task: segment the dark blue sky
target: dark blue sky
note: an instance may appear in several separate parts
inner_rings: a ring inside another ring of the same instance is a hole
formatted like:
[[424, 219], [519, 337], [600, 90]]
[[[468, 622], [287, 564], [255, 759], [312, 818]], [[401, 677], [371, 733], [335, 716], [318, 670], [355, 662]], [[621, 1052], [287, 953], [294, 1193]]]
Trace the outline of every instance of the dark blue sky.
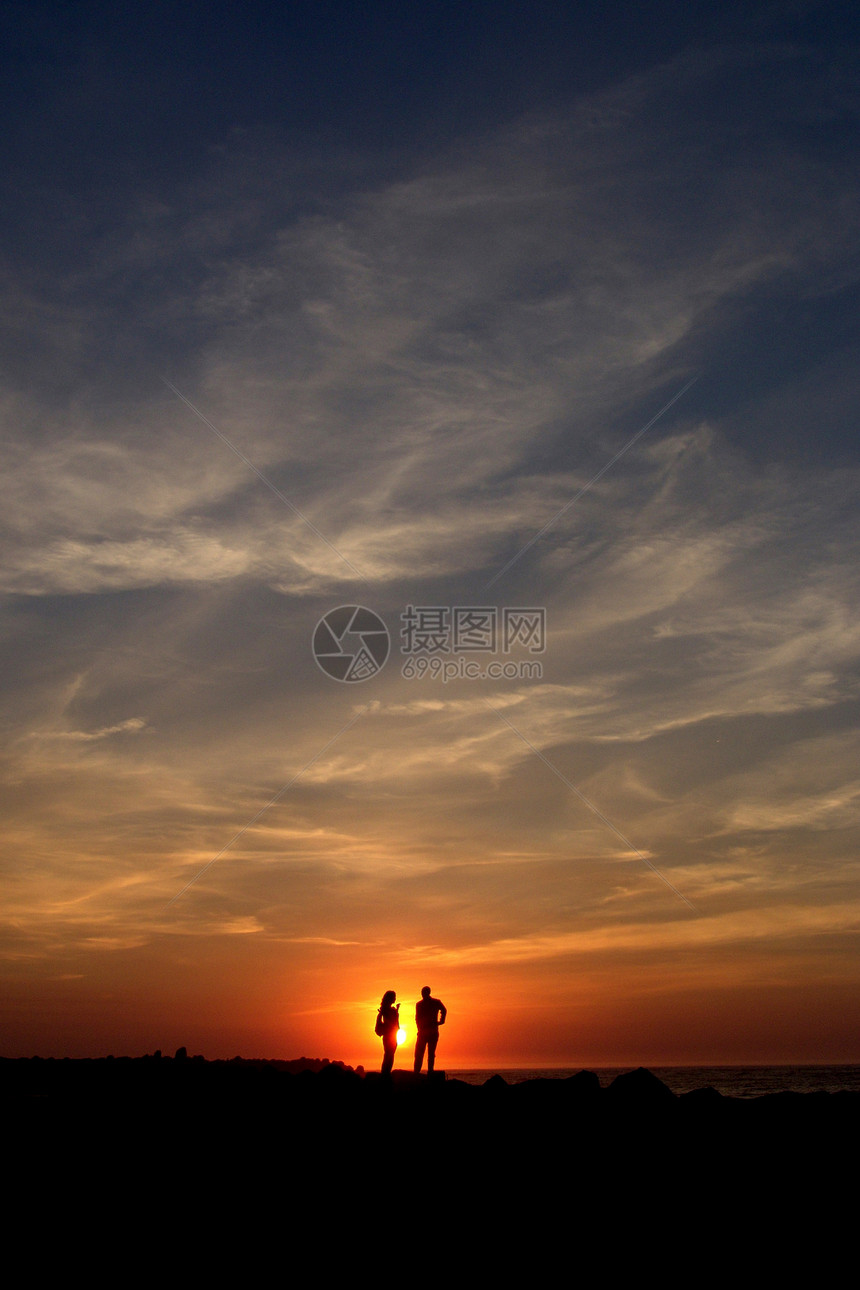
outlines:
[[857, 45], [859, 17], [853, 4], [704, 4], [673, 2], [604, 4], [323, 3], [260, 4], [11, 4], [5, 7], [2, 102], [4, 115], [3, 162], [18, 182], [36, 177], [80, 193], [116, 184], [175, 182], [206, 146], [218, 146], [233, 129], [277, 128], [297, 147], [321, 146], [388, 153], [407, 148], [422, 154], [481, 128], [492, 128], [525, 112], [560, 107], [687, 51], [768, 44], [823, 52], [837, 81], [840, 56]]
[[[780, 52], [766, 72], [751, 73], [743, 58], [713, 99], [713, 170], [706, 140], [679, 153], [677, 169], [654, 192], [635, 196], [630, 217], [645, 224], [668, 195], [678, 212], [674, 235], [683, 240], [720, 206], [718, 159], [731, 147], [739, 159], [766, 149], [804, 155], [842, 171], [857, 155], [857, 55], [860, 20], [853, 4], [666, 4], [649, 5], [347, 4], [27, 4], [7, 6], [0, 100], [5, 123], [0, 156], [8, 193], [1, 224], [7, 273], [42, 293], [74, 294], [82, 286], [78, 270], [128, 223], [142, 199], [176, 205], [190, 185], [215, 188], [229, 175], [258, 207], [243, 228], [246, 239], [266, 239], [278, 221], [321, 210], [351, 192], [418, 172], [446, 149], [532, 114], [563, 113], [610, 86], [677, 57], [766, 48]], [[834, 282], [822, 292], [792, 278], [734, 303], [738, 328], [728, 327], [709, 365], [734, 371], [730, 392], [723, 383], [706, 392], [720, 411], [752, 382], [765, 390], [787, 371], [826, 365], [828, 353], [857, 344], [858, 298], [853, 283]], [[109, 334], [96, 341], [108, 358], [117, 324], [134, 332], [138, 281], [114, 279], [104, 314]], [[850, 420], [836, 407], [820, 429], [834, 452], [853, 451]], [[192, 284], [202, 269], [190, 255], [181, 270]], [[20, 337], [12, 335], [6, 351], [13, 374]], [[693, 131], [704, 128], [701, 102], [690, 116]], [[805, 446], [790, 433], [785, 445], [803, 453]], [[751, 332], [762, 337], [752, 356], [748, 347]], [[120, 344], [119, 363], [133, 361]]]

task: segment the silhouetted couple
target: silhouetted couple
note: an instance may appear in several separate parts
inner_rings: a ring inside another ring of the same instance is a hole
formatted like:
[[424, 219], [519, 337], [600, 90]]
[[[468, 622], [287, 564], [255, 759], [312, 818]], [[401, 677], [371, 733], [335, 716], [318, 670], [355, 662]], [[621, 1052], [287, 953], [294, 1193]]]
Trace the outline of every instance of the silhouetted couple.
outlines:
[[[421, 990], [421, 998], [416, 1005], [415, 1016], [417, 1034], [415, 1045], [413, 1071], [420, 1074], [426, 1050], [428, 1074], [434, 1072], [435, 1054], [439, 1036], [439, 1027], [446, 1022], [447, 1009], [440, 1000], [432, 998], [429, 985]], [[396, 1003], [396, 992], [389, 990], [383, 995], [376, 1023], [376, 1034], [382, 1037], [383, 1047], [382, 1075], [388, 1075], [392, 1071], [397, 1044], [397, 1037], [400, 1026], [399, 1007]]]

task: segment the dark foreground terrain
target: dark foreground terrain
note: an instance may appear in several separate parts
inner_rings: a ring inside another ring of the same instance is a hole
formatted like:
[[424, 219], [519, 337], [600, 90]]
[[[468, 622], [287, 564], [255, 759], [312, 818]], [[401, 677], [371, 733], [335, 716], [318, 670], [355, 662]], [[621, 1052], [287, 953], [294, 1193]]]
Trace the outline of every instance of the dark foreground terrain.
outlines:
[[623, 1074], [602, 1090], [594, 1073], [508, 1086], [497, 1076], [481, 1086], [396, 1072], [391, 1082], [332, 1062], [217, 1061], [157, 1055], [138, 1059], [0, 1060], [0, 1079], [9, 1128], [6, 1176], [13, 1184], [12, 1231], [17, 1208], [43, 1235], [29, 1238], [31, 1253], [61, 1254], [60, 1270], [74, 1270], [81, 1240], [108, 1281], [132, 1265], [144, 1276], [150, 1259], [175, 1260], [175, 1279], [249, 1275], [265, 1252], [265, 1277], [342, 1276], [363, 1268], [359, 1281], [417, 1267], [455, 1283], [518, 1282], [549, 1274], [567, 1280], [650, 1270], [672, 1282], [708, 1270], [707, 1282], [732, 1275], [738, 1259], [746, 1260], [743, 1281], [807, 1267], [827, 1282], [855, 1225], [854, 1178], [860, 1093], [778, 1094], [751, 1100], [726, 1098], [709, 1088], [678, 1097], [645, 1069]]
[[596, 1074], [585, 1070], [565, 1079], [537, 1078], [509, 1085], [497, 1074], [478, 1086], [438, 1072], [433, 1076], [395, 1069], [392, 1079], [329, 1059], [251, 1060], [209, 1061], [180, 1049], [173, 1058], [157, 1053], [139, 1058], [63, 1059], [0, 1059], [0, 1086], [7, 1103], [24, 1115], [61, 1115], [84, 1107], [97, 1122], [108, 1110], [131, 1123], [156, 1111], [160, 1114], [193, 1114], [195, 1106], [216, 1104], [224, 1116], [254, 1114], [301, 1117], [305, 1112], [359, 1124], [383, 1114], [422, 1119], [427, 1114], [468, 1118], [470, 1123], [537, 1123], [548, 1119], [561, 1127], [599, 1132], [634, 1119], [668, 1127], [701, 1124], [760, 1126], [789, 1122], [795, 1126], [849, 1121], [860, 1114], [860, 1093], [782, 1093], [753, 1098], [733, 1098], [706, 1087], [677, 1096], [657, 1077], [643, 1068], [620, 1074], [603, 1089]]

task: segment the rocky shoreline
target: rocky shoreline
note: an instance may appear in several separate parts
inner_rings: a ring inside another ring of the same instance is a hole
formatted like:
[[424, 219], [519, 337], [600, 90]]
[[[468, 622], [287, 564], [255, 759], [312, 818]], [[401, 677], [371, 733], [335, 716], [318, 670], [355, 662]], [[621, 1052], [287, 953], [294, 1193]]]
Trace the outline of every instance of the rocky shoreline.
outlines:
[[0, 1081], [11, 1131], [9, 1176], [25, 1179], [24, 1197], [53, 1195], [74, 1212], [112, 1216], [111, 1222], [174, 1223], [209, 1233], [216, 1251], [222, 1229], [251, 1242], [262, 1229], [301, 1242], [314, 1230], [324, 1250], [331, 1243], [330, 1224], [353, 1230], [360, 1249], [383, 1221], [405, 1234], [419, 1215], [438, 1211], [464, 1248], [472, 1250], [480, 1283], [508, 1278], [511, 1242], [525, 1276], [547, 1223], [555, 1233], [568, 1233], [615, 1265], [619, 1257], [635, 1268], [644, 1250], [655, 1257], [682, 1232], [684, 1250], [692, 1251], [705, 1232], [709, 1252], [726, 1227], [753, 1220], [788, 1246], [793, 1212], [803, 1212], [803, 1223], [848, 1230], [848, 1193], [833, 1195], [832, 1182], [854, 1157], [860, 1093], [782, 1093], [735, 1099], [708, 1087], [678, 1096], [645, 1068], [626, 1072], [602, 1088], [595, 1072], [509, 1084], [497, 1074], [481, 1084], [395, 1071], [392, 1079], [324, 1059], [219, 1061], [155, 1055], [141, 1058], [63, 1059], [0, 1059]]
[[823, 1114], [826, 1107], [845, 1115], [860, 1113], [860, 1092], [809, 1093], [783, 1092], [748, 1098], [730, 1097], [709, 1086], [678, 1095], [645, 1067], [620, 1074], [603, 1088], [596, 1073], [585, 1070], [566, 1078], [535, 1078], [508, 1085], [501, 1075], [492, 1075], [482, 1084], [468, 1083], [440, 1072], [431, 1077], [395, 1070], [391, 1078], [324, 1058], [208, 1060], [179, 1049], [174, 1056], [112, 1057], [89, 1059], [0, 1058], [0, 1086], [8, 1101], [44, 1106], [80, 1099], [102, 1105], [114, 1102], [142, 1109], [149, 1105], [180, 1106], [190, 1098], [218, 1099], [227, 1111], [232, 1099], [262, 1105], [285, 1106], [303, 1102], [376, 1111], [383, 1100], [404, 1113], [430, 1103], [452, 1113], [458, 1109], [553, 1114], [575, 1111], [605, 1117], [634, 1111], [666, 1116], [742, 1115], [748, 1118], [790, 1112], [795, 1115]]

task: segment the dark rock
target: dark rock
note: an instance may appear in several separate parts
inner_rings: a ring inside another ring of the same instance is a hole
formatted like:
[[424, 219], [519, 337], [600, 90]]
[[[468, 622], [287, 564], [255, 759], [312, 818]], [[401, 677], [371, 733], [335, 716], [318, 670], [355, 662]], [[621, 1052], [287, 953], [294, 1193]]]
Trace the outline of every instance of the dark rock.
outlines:
[[594, 1097], [600, 1093], [601, 1089], [599, 1078], [595, 1072], [583, 1070], [563, 1081], [567, 1089], [581, 1097]]
[[681, 1101], [685, 1103], [697, 1105], [708, 1105], [717, 1103], [723, 1101], [723, 1095], [712, 1086], [706, 1086], [701, 1088], [695, 1089], [681, 1095]]
[[629, 1102], [650, 1102], [663, 1101], [667, 1103], [675, 1097], [670, 1088], [651, 1072], [641, 1067], [633, 1071], [621, 1074], [612, 1081], [607, 1092], [615, 1100]]

